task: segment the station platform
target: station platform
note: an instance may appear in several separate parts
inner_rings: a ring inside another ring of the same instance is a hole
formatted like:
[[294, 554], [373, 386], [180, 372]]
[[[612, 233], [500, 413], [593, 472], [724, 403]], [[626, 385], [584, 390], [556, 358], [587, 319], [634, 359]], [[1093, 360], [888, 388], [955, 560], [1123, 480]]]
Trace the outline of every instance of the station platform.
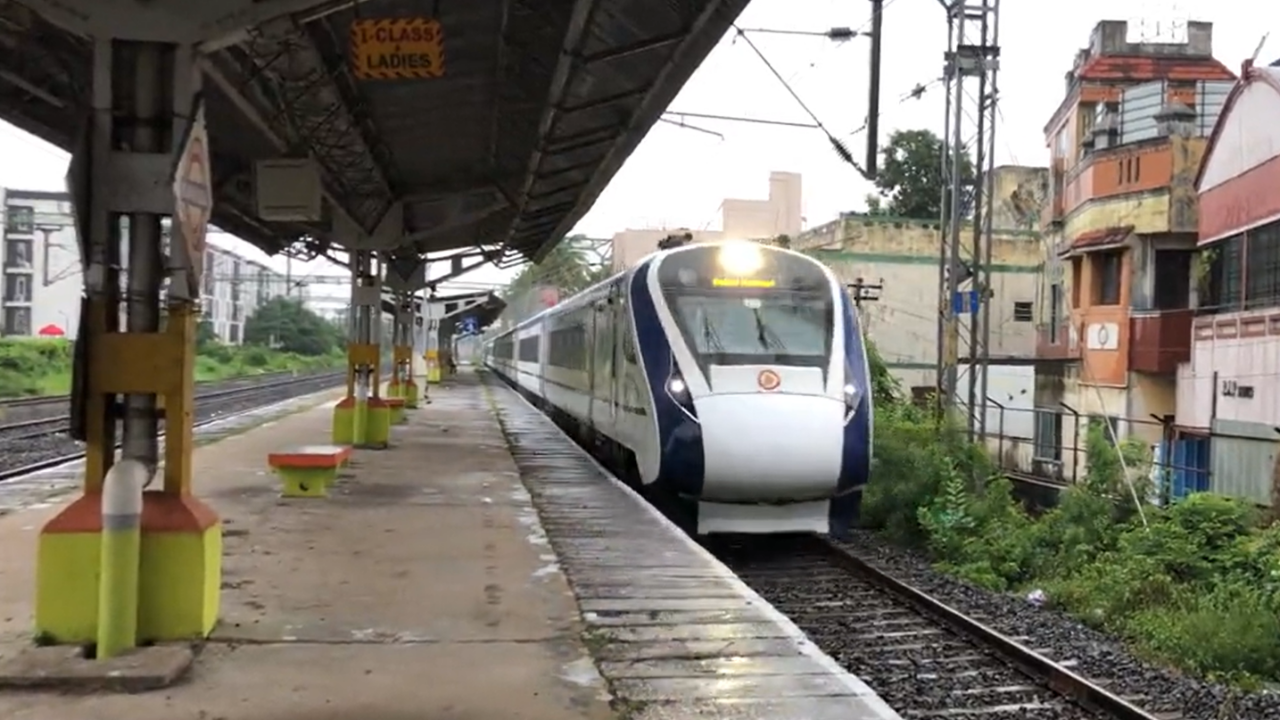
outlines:
[[[128, 717], [132, 720], [451, 719], [499, 717], [664, 720], [707, 718], [894, 720], [899, 717], [864, 685], [807, 642], [801, 632], [634, 494], [614, 481], [515, 392], [466, 370], [431, 391], [431, 402], [394, 428], [389, 450], [357, 452], [328, 498], [285, 499], [265, 464], [268, 453], [328, 437], [332, 401], [195, 450], [196, 491], [224, 518], [225, 550], [221, 621], [185, 676], [167, 688], [139, 694], [0, 692], [0, 716], [10, 720], [54, 720]], [[56, 508], [34, 506], [0, 518], [0, 660], [29, 642], [36, 532]]]

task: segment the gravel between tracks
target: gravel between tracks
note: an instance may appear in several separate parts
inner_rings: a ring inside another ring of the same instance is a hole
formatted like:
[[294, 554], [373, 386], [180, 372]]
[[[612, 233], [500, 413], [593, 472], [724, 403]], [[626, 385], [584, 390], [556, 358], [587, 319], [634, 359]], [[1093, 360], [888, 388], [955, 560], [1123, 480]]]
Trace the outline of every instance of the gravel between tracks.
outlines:
[[953, 631], [840, 562], [826, 546], [809, 538], [758, 537], [706, 543], [740, 578], [798, 626], [816, 645], [861, 679], [904, 718], [947, 717], [962, 720], [1002, 717], [1042, 720], [1088, 720], [1094, 716], [992, 655], [989, 649]]
[[1274, 720], [1280, 717], [1280, 693], [1243, 693], [1220, 685], [1201, 682], [1136, 659], [1117, 641], [1082, 624], [1061, 612], [1036, 608], [1019, 597], [992, 593], [939, 573], [919, 556], [892, 545], [871, 533], [859, 530], [843, 545], [861, 557], [899, 579], [967, 614], [981, 616], [988, 625], [1009, 636], [1026, 636], [1034, 648], [1045, 650], [1054, 661], [1076, 660], [1073, 670], [1093, 680], [1111, 680], [1107, 688], [1115, 694], [1166, 698], [1168, 703], [1153, 708], [1150, 702], [1141, 703], [1147, 711], [1179, 709], [1187, 720]]
[[[300, 377], [297, 382], [261, 388], [261, 392], [240, 394], [230, 397], [197, 398], [194, 415], [197, 423], [271, 404], [336, 386], [341, 378], [341, 373], [328, 372]], [[20, 444], [6, 445], [0, 453], [0, 473], [9, 471], [54, 458], [83, 452], [84, 444], [74, 440], [63, 433], [57, 433], [24, 439]], [[241, 388], [251, 386], [242, 379], [238, 379], [228, 386], [200, 387], [203, 392], [216, 392], [233, 388]], [[279, 383], [282, 378], [276, 377], [266, 381]]]

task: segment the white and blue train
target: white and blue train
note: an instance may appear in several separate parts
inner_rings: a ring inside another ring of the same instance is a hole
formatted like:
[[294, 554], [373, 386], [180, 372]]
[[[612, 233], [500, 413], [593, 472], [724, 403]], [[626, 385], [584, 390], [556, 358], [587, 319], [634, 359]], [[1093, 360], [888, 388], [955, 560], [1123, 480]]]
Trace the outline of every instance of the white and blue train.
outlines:
[[484, 347], [484, 364], [545, 411], [617, 475], [652, 499], [697, 513], [681, 517], [699, 533], [841, 532], [857, 515], [871, 468], [873, 417], [869, 369], [856, 309], [830, 269], [800, 253], [749, 242], [734, 242], [693, 244], [653, 254], [634, 267], [598, 284], [492, 338]]

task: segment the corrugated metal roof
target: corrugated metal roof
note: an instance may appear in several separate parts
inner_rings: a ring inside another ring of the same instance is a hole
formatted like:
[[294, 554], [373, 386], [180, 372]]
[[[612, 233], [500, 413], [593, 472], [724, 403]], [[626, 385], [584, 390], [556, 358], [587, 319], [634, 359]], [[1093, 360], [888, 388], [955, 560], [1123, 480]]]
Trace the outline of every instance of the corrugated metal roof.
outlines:
[[1135, 226], [1130, 225], [1098, 229], [1086, 232], [1076, 237], [1061, 254], [1065, 255], [1075, 252], [1098, 250], [1121, 244], [1133, 233]]
[[1109, 82], [1140, 81], [1161, 79], [1173, 81], [1219, 80], [1234, 80], [1236, 75], [1216, 59], [1161, 56], [1116, 56], [1102, 55], [1090, 59], [1079, 71], [1077, 76], [1082, 81]]

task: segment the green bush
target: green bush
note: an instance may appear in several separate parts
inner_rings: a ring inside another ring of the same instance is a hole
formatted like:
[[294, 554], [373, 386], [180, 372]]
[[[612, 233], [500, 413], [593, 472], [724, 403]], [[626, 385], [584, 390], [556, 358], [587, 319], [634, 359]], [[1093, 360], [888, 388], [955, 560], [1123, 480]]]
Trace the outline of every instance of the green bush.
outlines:
[[1260, 512], [1248, 503], [1207, 493], [1197, 494], [1164, 508], [1148, 503], [1150, 454], [1142, 443], [1122, 440], [1117, 449], [1104, 426], [1094, 423], [1087, 429], [1085, 471], [1079, 484], [1063, 492], [1057, 507], [1037, 517], [1028, 516], [1012, 495], [1011, 483], [997, 472], [984, 449], [971, 445], [957, 424], [902, 400], [895, 384], [877, 379], [883, 368], [872, 368], [877, 393], [875, 475], [864, 500], [862, 523], [892, 541], [924, 551], [941, 570], [993, 591], [1024, 593], [1032, 589], [1043, 589], [1052, 603], [1091, 625], [1128, 641], [1138, 654], [1202, 676], [1244, 684], [1280, 681], [1280, 523], [1262, 528]]

